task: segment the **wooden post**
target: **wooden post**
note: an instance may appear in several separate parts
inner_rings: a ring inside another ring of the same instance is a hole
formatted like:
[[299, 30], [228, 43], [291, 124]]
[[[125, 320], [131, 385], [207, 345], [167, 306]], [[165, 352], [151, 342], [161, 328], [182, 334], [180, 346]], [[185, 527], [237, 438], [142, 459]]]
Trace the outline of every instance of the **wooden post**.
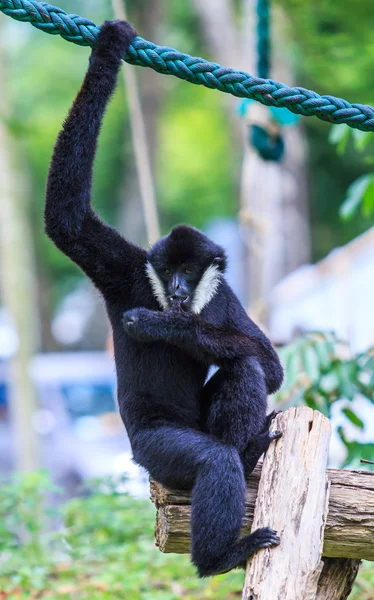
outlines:
[[345, 600], [349, 597], [361, 563], [359, 559], [325, 558], [322, 573], [318, 585], [317, 594], [315, 600]]
[[[281, 548], [261, 551], [249, 563], [243, 597], [247, 600], [288, 600], [346, 600], [350, 593], [362, 559], [374, 560], [374, 472], [327, 469], [327, 475], [330, 491], [326, 524], [324, 529], [327, 497], [324, 475], [329, 434], [329, 423], [322, 415], [307, 409], [292, 409], [277, 417], [274, 427], [283, 429], [284, 437], [269, 449], [263, 465], [259, 463], [247, 482], [246, 513], [243, 525], [243, 533], [248, 533], [252, 527], [268, 525], [278, 530], [282, 540]], [[151, 497], [158, 509], [155, 532], [156, 543], [163, 552], [188, 553], [190, 542], [190, 493], [183, 491], [169, 490], [151, 479]], [[320, 561], [322, 545], [324, 560]], [[278, 590], [283, 581], [284, 589]]]
[[329, 492], [329, 486], [326, 473], [331, 427], [329, 420], [320, 413], [304, 407], [297, 409], [293, 408], [277, 416], [271, 428], [280, 429], [284, 435], [278, 442], [271, 445], [264, 460], [254, 514], [253, 529], [260, 527], [269, 526], [278, 531], [281, 540], [280, 547], [260, 551], [248, 562], [243, 592], [243, 600], [267, 600], [271, 599], [294, 600], [311, 600], [315, 598], [319, 579], [323, 566], [321, 559], [322, 555], [324, 529], [327, 515]]

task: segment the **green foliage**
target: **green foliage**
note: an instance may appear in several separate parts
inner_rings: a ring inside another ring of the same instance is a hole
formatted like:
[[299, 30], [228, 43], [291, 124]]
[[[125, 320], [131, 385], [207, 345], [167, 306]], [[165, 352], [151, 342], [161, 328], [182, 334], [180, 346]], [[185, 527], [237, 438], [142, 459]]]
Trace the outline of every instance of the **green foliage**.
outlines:
[[373, 596], [374, 584], [374, 567], [372, 562], [364, 561], [360, 569], [358, 577], [356, 581], [352, 592], [350, 596], [349, 595], [349, 600], [372, 600]]
[[[285, 384], [277, 395], [277, 400], [287, 405], [304, 404], [321, 412], [331, 419], [333, 405], [339, 401], [339, 409], [350, 422], [357, 428], [358, 432], [364, 428], [364, 424], [354, 411], [352, 402], [359, 397], [363, 397], [374, 404], [374, 350], [357, 354], [352, 357], [348, 345], [338, 340], [334, 334], [312, 333], [299, 338], [280, 350], [281, 359], [285, 367]], [[374, 444], [362, 444], [356, 441], [348, 441], [342, 429], [339, 435], [346, 448], [347, 454], [345, 464], [359, 464], [359, 458], [371, 458], [374, 453]]]
[[[361, 207], [361, 213], [364, 218], [369, 218], [374, 212], [374, 173], [363, 175], [354, 181], [348, 188], [346, 198], [340, 208], [340, 216], [342, 220], [349, 221], [356, 214], [359, 207]], [[336, 126], [331, 129], [330, 142], [336, 145], [338, 154], [342, 154], [346, 150], [348, 142], [352, 136], [354, 146], [357, 151], [362, 152], [373, 142], [373, 136], [367, 133], [357, 131], [352, 135], [349, 128], [344, 125], [342, 126]], [[365, 157], [366, 162], [372, 162], [374, 156], [370, 155]]]
[[199, 90], [198, 94], [193, 87], [178, 83], [169, 101], [165, 103], [160, 132], [160, 150], [158, 154], [158, 179], [166, 229], [179, 222], [187, 222], [198, 227], [203, 227], [212, 217], [233, 215], [237, 207], [233, 180], [235, 153], [227, 153], [228, 123], [220, 104], [218, 95], [212, 95], [209, 90]]
[[[286, 51], [296, 73], [295, 78], [298, 84], [322, 94], [331, 94], [356, 102], [374, 105], [374, 74], [371, 66], [374, 58], [374, 46], [372, 42], [372, 28], [369, 15], [372, 9], [372, 0], [363, 0], [352, 9], [352, 3], [348, 0], [333, 3], [323, 0], [316, 3], [302, 0], [276, 0], [284, 15]], [[354, 144], [343, 133], [346, 129], [342, 126], [332, 127], [322, 124], [316, 119], [303, 119], [307, 133], [309, 146], [309, 201], [312, 231], [313, 259], [320, 260], [335, 247], [344, 245], [361, 233], [367, 230], [370, 223], [358, 210], [354, 219], [348, 221], [336, 218], [351, 183], [367, 172], [366, 158], [367, 150], [362, 154], [358, 153]], [[336, 129], [342, 132], [338, 140], [341, 153], [337, 156], [328, 142], [328, 134], [339, 135]], [[282, 19], [275, 21], [276, 27], [282, 27]], [[367, 138], [374, 139], [370, 133]]]
[[370, 217], [374, 210], [374, 173], [362, 176], [350, 185], [347, 191], [347, 196], [340, 210], [340, 215], [343, 220], [350, 220], [361, 205], [361, 211], [364, 217]]
[[[7, 94], [12, 113], [7, 121], [19, 144], [19, 148], [30, 175], [30, 217], [32, 221], [38, 260], [45, 281], [52, 284], [53, 303], [73, 287], [81, 274], [77, 267], [55, 248], [44, 234], [43, 211], [46, 178], [51, 155], [58, 132], [83, 78], [90, 49], [77, 47], [54, 36], [44, 35], [25, 24], [4, 19], [4, 28], [17, 43], [9, 44]], [[159, 76], [158, 85], [164, 89], [157, 124], [158, 135], [157, 149], [149, 148], [155, 158], [155, 179], [163, 229], [167, 230], [175, 224], [184, 221], [203, 227], [211, 217], [233, 214], [237, 208], [234, 180], [236, 175], [235, 166], [239, 164], [235, 152], [229, 151], [231, 133], [220, 95], [170, 78]], [[94, 173], [94, 206], [108, 223], [115, 224], [118, 216], [121, 187], [128, 173], [133, 178], [133, 150], [127, 114], [126, 93], [121, 82], [105, 117]], [[183, 48], [195, 54], [204, 54], [196, 13], [188, 3], [177, 3], [167, 8], [162, 35], [164, 43]], [[98, 23], [112, 16], [112, 4], [105, 2], [79, 2], [79, 7], [67, 1], [64, 9], [87, 15]], [[150, 6], [148, 0], [129, 2], [129, 10], [140, 24]], [[141, 89], [148, 73], [138, 73]], [[145, 103], [144, 114], [154, 111]]]
[[[351, 0], [342, 0], [337, 3], [332, 3], [327, 0], [319, 0], [318, 4], [297, 0], [283, 0], [279, 3], [285, 11], [292, 25], [290, 35], [297, 42], [301, 52], [295, 53], [298, 69], [303, 79], [315, 82], [318, 93], [339, 95], [353, 101], [370, 104], [373, 100], [374, 78], [371, 66], [374, 55], [370, 17], [372, 6], [371, 0], [362, 0], [353, 11]], [[299, 85], [303, 82], [298, 80]]]
[[[21, 600], [40, 598], [48, 600], [109, 600], [125, 598], [131, 600], [200, 600], [212, 598], [227, 599], [237, 597], [242, 585], [243, 573], [233, 573], [207, 580], [198, 580], [187, 556], [164, 555], [155, 548], [153, 538], [155, 512], [149, 501], [138, 500], [120, 492], [122, 481], [111, 479], [95, 482], [86, 490], [85, 496], [68, 501], [62, 508], [51, 510], [46, 503], [46, 494], [55, 494], [56, 490], [44, 472], [27, 475], [16, 476], [13, 481], [2, 485], [0, 493], [0, 589], [5, 595], [4, 599]], [[51, 530], [51, 518], [55, 526]]]
[[[138, 500], [120, 492], [122, 480], [110, 479], [94, 482], [83, 497], [71, 500], [58, 509], [47, 508], [46, 495], [55, 495], [57, 491], [44, 471], [25, 475], [18, 475], [10, 482], [1, 484], [0, 496], [0, 599], [5, 600], [123, 600], [233, 600], [240, 597], [244, 573], [236, 572], [206, 580], [198, 580], [187, 556], [162, 554], [154, 547], [153, 532], [155, 512], [149, 501]], [[372, 600], [371, 594], [374, 583], [374, 571], [371, 563], [365, 563], [360, 573], [351, 600]], [[55, 525], [51, 529], [51, 519]]]

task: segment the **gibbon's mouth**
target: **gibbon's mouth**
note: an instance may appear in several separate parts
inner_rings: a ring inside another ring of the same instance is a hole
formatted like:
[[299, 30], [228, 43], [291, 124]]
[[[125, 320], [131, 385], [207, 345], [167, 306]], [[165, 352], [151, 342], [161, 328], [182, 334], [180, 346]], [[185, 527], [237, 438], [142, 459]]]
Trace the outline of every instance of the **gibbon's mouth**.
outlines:
[[170, 312], [187, 312], [190, 310], [191, 306], [191, 301], [190, 297], [184, 297], [178, 298], [174, 296], [172, 296], [168, 298], [170, 308]]

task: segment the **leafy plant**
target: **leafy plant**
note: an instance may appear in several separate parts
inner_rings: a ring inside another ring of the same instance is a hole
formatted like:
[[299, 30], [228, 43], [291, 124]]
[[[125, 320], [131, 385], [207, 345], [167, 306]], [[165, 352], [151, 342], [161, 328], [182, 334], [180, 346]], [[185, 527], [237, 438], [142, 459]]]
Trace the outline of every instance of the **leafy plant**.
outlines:
[[61, 507], [52, 509], [47, 507], [47, 495], [57, 492], [45, 472], [18, 476], [0, 487], [0, 600], [31, 600], [35, 598], [49, 600], [119, 600], [125, 597], [130, 600], [201, 600], [212, 598], [232, 600], [240, 594], [244, 574], [238, 572], [203, 581], [198, 579], [188, 557], [162, 554], [154, 547], [153, 532], [155, 512], [149, 501], [135, 499], [121, 492], [121, 479], [109, 479], [92, 482], [81, 497], [69, 501]]
[[[339, 409], [350, 422], [359, 430], [364, 430], [364, 424], [355, 411], [354, 402], [357, 398], [365, 398], [374, 404], [374, 350], [352, 355], [348, 344], [339, 340], [334, 333], [325, 333], [315, 332], [298, 338], [290, 344], [279, 351], [285, 367], [285, 382], [280, 393], [277, 394], [277, 400], [285, 406], [303, 404], [320, 411], [328, 417], [332, 417], [332, 407], [338, 402]], [[357, 441], [349, 441], [346, 437], [342, 428], [337, 431], [347, 451], [346, 465], [354, 462], [361, 458], [371, 458], [374, 454], [374, 444], [362, 444]]]
[[[374, 173], [371, 173], [363, 175], [354, 181], [348, 188], [346, 197], [340, 208], [340, 217], [346, 221], [350, 220], [361, 206], [361, 214], [368, 219], [374, 212]], [[373, 137], [370, 132], [363, 132], [359, 130], [354, 130], [345, 125], [338, 125], [331, 128], [330, 138], [330, 142], [336, 145], [338, 154], [343, 154], [350, 139], [352, 139], [356, 150], [362, 152], [367, 148]], [[366, 156], [366, 162], [372, 163], [372, 156]]]

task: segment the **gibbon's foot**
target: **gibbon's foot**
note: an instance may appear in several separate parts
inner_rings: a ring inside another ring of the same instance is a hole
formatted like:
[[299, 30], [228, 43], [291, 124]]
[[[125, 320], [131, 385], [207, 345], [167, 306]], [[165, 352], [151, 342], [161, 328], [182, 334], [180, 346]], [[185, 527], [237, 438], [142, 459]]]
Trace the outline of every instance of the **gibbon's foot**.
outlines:
[[135, 29], [127, 22], [119, 20], [112, 21], [105, 21], [100, 30], [96, 45], [92, 53], [97, 56], [106, 56], [110, 57], [110, 55], [117, 57], [124, 58], [132, 41], [138, 35]]
[[254, 532], [250, 534], [252, 550], [251, 551], [251, 555], [261, 549], [272, 547], [280, 544], [280, 539], [276, 531], [270, 528], [267, 527], [263, 528], [259, 528]]
[[264, 432], [268, 430], [270, 426], [272, 421], [276, 418], [277, 415], [282, 413], [282, 411], [280, 410], [273, 410], [266, 418], [266, 419], [263, 430], [262, 431]]
[[274, 410], [274, 411], [267, 416], [265, 423], [265, 425], [259, 437], [267, 436], [269, 440], [269, 446], [271, 442], [271, 441], [280, 439], [282, 437], [283, 433], [279, 430], [273, 431], [274, 432], [269, 432], [269, 428], [272, 422], [281, 411]]
[[271, 443], [281, 438], [282, 436], [282, 432], [278, 430], [271, 432], [265, 430], [256, 437], [251, 440], [243, 454], [241, 454], [241, 458], [244, 469], [245, 478], [247, 479], [254, 469], [262, 454], [266, 453]]
[[252, 533], [241, 538], [236, 545], [231, 548], [224, 554], [208, 561], [194, 561], [197, 567], [199, 576], [204, 577], [215, 575], [220, 575], [228, 572], [236, 568], [245, 568], [247, 560], [254, 554], [261, 549], [269, 548], [280, 544], [280, 539], [276, 531], [270, 528], [265, 527], [256, 530]]
[[[263, 528], [255, 531], [253, 535], [259, 534], [258, 538], [258, 542], [260, 545], [258, 549], [264, 548], [268, 548], [274, 546], [280, 545], [280, 539], [276, 531], [269, 528]], [[242, 561], [237, 567], [245, 570], [247, 566], [247, 561]]]
[[281, 438], [283, 434], [280, 430], [277, 430], [273, 432], [269, 432], [269, 437], [271, 440], [271, 441], [280, 439]]

